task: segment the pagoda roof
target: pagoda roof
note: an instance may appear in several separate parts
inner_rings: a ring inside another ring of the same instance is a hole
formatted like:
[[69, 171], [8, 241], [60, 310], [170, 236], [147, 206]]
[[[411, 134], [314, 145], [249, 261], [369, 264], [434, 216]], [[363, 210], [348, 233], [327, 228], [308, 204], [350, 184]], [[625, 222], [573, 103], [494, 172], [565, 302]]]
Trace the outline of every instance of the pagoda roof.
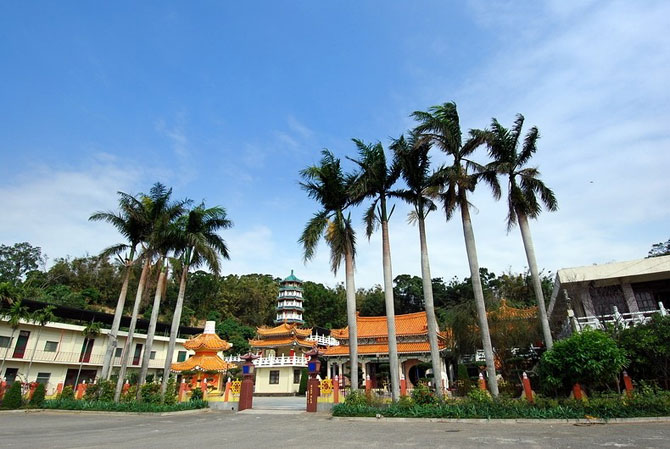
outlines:
[[499, 320], [529, 319], [537, 317], [538, 307], [536, 306], [525, 308], [518, 308], [507, 305], [507, 299], [501, 299], [499, 307], [491, 310], [487, 312], [487, 316], [494, 317]]
[[283, 346], [289, 346], [293, 345], [305, 347], [313, 347], [316, 342], [304, 340], [304, 338], [300, 338], [296, 336], [289, 336], [287, 337], [276, 337], [261, 339], [255, 339], [249, 340], [249, 344], [253, 347], [258, 348], [273, 348]]
[[196, 352], [203, 351], [215, 352], [228, 350], [232, 345], [226, 341], [221, 339], [216, 333], [202, 333], [188, 340], [184, 344], [185, 348]]
[[[398, 354], [417, 353], [430, 353], [430, 345], [427, 340], [420, 342], [397, 342], [397, 348]], [[358, 355], [381, 354], [389, 354], [388, 343], [375, 343], [373, 344], [358, 344]], [[349, 345], [340, 345], [338, 346], [331, 346], [325, 349], [324, 356], [334, 356], [349, 355]], [[438, 348], [441, 350], [446, 348], [446, 342], [442, 339], [438, 339]]]
[[[396, 337], [415, 335], [427, 335], [427, 322], [426, 311], [399, 315], [395, 315], [396, 333]], [[388, 332], [387, 321], [386, 316], [360, 317], [357, 313], [357, 338], [388, 337]], [[331, 336], [338, 339], [348, 339], [349, 335], [349, 331], [348, 326], [341, 329], [332, 329]]]
[[289, 276], [282, 280], [282, 282], [297, 282], [302, 283], [303, 281], [296, 277], [294, 274], [293, 270], [291, 270], [291, 274]]
[[312, 334], [312, 328], [302, 328], [298, 327], [298, 323], [291, 323], [285, 322], [274, 327], [270, 327], [264, 326], [257, 328], [257, 333], [259, 337], [266, 337], [295, 336], [305, 338]]
[[191, 356], [186, 361], [174, 363], [171, 366], [171, 370], [177, 372], [198, 370], [201, 371], [217, 371], [222, 372], [227, 370], [231, 367], [237, 366], [234, 364], [228, 363], [221, 359], [217, 354], [209, 352], [203, 352]]

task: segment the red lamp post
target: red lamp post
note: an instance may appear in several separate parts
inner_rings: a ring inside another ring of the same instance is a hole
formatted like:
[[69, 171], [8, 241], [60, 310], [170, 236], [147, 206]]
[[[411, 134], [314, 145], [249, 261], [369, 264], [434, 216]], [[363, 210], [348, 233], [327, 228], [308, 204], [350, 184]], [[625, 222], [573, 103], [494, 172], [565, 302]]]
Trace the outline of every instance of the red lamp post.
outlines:
[[308, 364], [309, 379], [307, 387], [307, 412], [316, 412], [317, 408], [319, 392], [319, 380], [316, 378], [320, 371], [321, 363], [318, 358], [324, 352], [319, 350], [317, 346], [315, 346], [308, 352], [304, 355], [309, 357]]
[[242, 365], [243, 380], [241, 385], [238, 409], [240, 411], [252, 408], [254, 383], [255, 367], [252, 361], [260, 357], [257, 354], [248, 353], [240, 357], [246, 362]]

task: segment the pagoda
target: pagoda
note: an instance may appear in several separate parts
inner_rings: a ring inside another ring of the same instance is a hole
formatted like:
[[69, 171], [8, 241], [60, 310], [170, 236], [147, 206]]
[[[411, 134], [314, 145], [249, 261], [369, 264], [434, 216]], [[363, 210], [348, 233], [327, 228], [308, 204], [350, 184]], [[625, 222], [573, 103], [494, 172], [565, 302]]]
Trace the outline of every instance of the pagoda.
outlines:
[[297, 278], [291, 269], [291, 274], [280, 282], [279, 294], [277, 298], [276, 317], [274, 321], [275, 324], [284, 323], [296, 323], [300, 325], [305, 324], [302, 316], [303, 312], [303, 289], [302, 287], [303, 281]]
[[215, 333], [215, 321], [207, 321], [205, 327], [204, 332], [195, 336], [184, 343], [184, 348], [196, 352], [183, 362], [172, 363], [171, 370], [177, 374], [181, 374], [192, 389], [202, 384], [200, 383], [204, 380], [209, 388], [216, 390], [221, 390], [222, 386], [223, 378], [222, 374], [235, 365], [227, 363], [216, 354], [221, 351], [225, 351], [231, 348], [232, 344], [223, 340]]

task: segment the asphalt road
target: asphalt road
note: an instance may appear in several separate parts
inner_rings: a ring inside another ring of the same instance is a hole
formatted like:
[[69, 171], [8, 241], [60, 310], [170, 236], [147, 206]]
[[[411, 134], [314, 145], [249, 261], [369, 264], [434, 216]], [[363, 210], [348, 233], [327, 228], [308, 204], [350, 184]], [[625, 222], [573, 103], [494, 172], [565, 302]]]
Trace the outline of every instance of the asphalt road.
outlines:
[[206, 448], [340, 448], [354, 447], [375, 448], [408, 447], [427, 448], [446, 447], [469, 448], [494, 447], [527, 448], [581, 448], [614, 447], [670, 448], [670, 423], [639, 423], [586, 425], [534, 423], [440, 423], [421, 421], [403, 422], [382, 420], [368, 421], [333, 419], [328, 415], [282, 410], [235, 413], [210, 411], [169, 416], [51, 412], [19, 413], [0, 413], [0, 448]]

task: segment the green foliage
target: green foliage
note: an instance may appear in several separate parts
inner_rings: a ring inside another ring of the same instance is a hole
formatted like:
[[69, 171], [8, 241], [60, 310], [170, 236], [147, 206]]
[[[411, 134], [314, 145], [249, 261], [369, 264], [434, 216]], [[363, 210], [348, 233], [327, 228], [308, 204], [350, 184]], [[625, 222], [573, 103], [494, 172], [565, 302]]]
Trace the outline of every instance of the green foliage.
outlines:
[[0, 282], [8, 282], [14, 284], [21, 282], [24, 277], [29, 271], [36, 270], [40, 264], [44, 262], [40, 247], [34, 247], [27, 242], [21, 242], [10, 246], [4, 245], [0, 245]]
[[474, 386], [472, 381], [469, 376], [468, 372], [467, 365], [460, 363], [457, 369], [457, 377], [458, 379], [456, 384], [457, 392], [461, 396], [465, 396]]
[[307, 391], [308, 375], [308, 371], [306, 368], [302, 368], [301, 371], [299, 387], [298, 394], [301, 395], [305, 395], [306, 391]]
[[624, 329], [620, 332], [618, 338], [619, 346], [626, 351], [631, 361], [627, 372], [635, 379], [657, 382], [670, 390], [670, 316], [662, 316], [658, 314], [653, 316], [649, 322]]
[[137, 388], [138, 388], [137, 384], [131, 384], [126, 393], [122, 393], [120, 400], [122, 402], [127, 403], [131, 403], [136, 401], [137, 393]]
[[163, 402], [166, 405], [173, 405], [177, 403], [177, 386], [175, 377], [170, 377], [167, 383], [164, 397]]
[[204, 396], [203, 395], [203, 391], [198, 387], [197, 387], [193, 389], [192, 392], [190, 400], [193, 401], [202, 401]]
[[100, 388], [99, 384], [95, 383], [92, 383], [87, 385], [83, 398], [85, 400], [90, 401], [94, 400], [98, 400], [100, 392]]
[[657, 257], [666, 255], [670, 255], [670, 238], [667, 242], [660, 242], [652, 245], [652, 247], [649, 252], [647, 257]]
[[556, 342], [551, 350], [544, 353], [539, 364], [539, 374], [544, 388], [555, 391], [567, 391], [573, 384], [578, 383], [589, 388], [602, 387], [614, 381], [628, 362], [625, 351], [616, 346], [616, 342], [604, 332], [597, 330], [585, 330], [566, 339]]
[[472, 401], [478, 403], [485, 402], [489, 402], [493, 400], [491, 395], [487, 390], [483, 390], [479, 388], [475, 388], [468, 392], [467, 397]]
[[368, 399], [364, 391], [356, 390], [350, 390], [345, 398], [345, 404], [355, 407], [362, 406], [368, 406]]
[[340, 283], [334, 288], [327, 287], [322, 284], [306, 281], [303, 285], [304, 313], [303, 318], [307, 327], [341, 328], [346, 326], [346, 297], [344, 289]]
[[98, 400], [105, 402], [113, 401], [116, 386], [114, 381], [110, 380], [102, 380], [98, 382], [99, 389]]
[[240, 321], [231, 317], [229, 317], [224, 320], [217, 322], [216, 329], [217, 334], [223, 339], [233, 344], [233, 346], [230, 351], [231, 354], [246, 354], [250, 349], [248, 340], [255, 336], [255, 328], [243, 325]]
[[399, 399], [396, 404], [398, 408], [402, 408], [409, 409], [415, 406], [415, 402], [410, 396], [404, 395], [399, 398]]
[[21, 392], [22, 385], [20, 381], [15, 381], [10, 387], [3, 398], [2, 407], [8, 409], [19, 409], [22, 405], [22, 390]]
[[196, 401], [182, 402], [169, 405], [167, 404], [160, 404], [132, 401], [116, 403], [112, 401], [61, 400], [45, 401], [43, 408], [48, 409], [76, 410], [95, 411], [137, 412], [161, 413], [196, 409], [207, 408], [208, 406], [207, 401]]
[[435, 404], [439, 403], [439, 397], [424, 384], [422, 383], [417, 384], [412, 391], [411, 396], [412, 399], [416, 404], [421, 405]]
[[[140, 395], [142, 402], [153, 404], [160, 404], [161, 402], [160, 390], [161, 386], [159, 383], [146, 383], [141, 386], [140, 391]], [[202, 394], [201, 397], [196, 399], [202, 399]]]
[[73, 387], [68, 385], [64, 387], [59, 396], [60, 401], [61, 400], [74, 400], [74, 391]]
[[36, 387], [30, 400], [29, 405], [33, 407], [42, 407], [45, 401], [45, 384], [39, 383]]

